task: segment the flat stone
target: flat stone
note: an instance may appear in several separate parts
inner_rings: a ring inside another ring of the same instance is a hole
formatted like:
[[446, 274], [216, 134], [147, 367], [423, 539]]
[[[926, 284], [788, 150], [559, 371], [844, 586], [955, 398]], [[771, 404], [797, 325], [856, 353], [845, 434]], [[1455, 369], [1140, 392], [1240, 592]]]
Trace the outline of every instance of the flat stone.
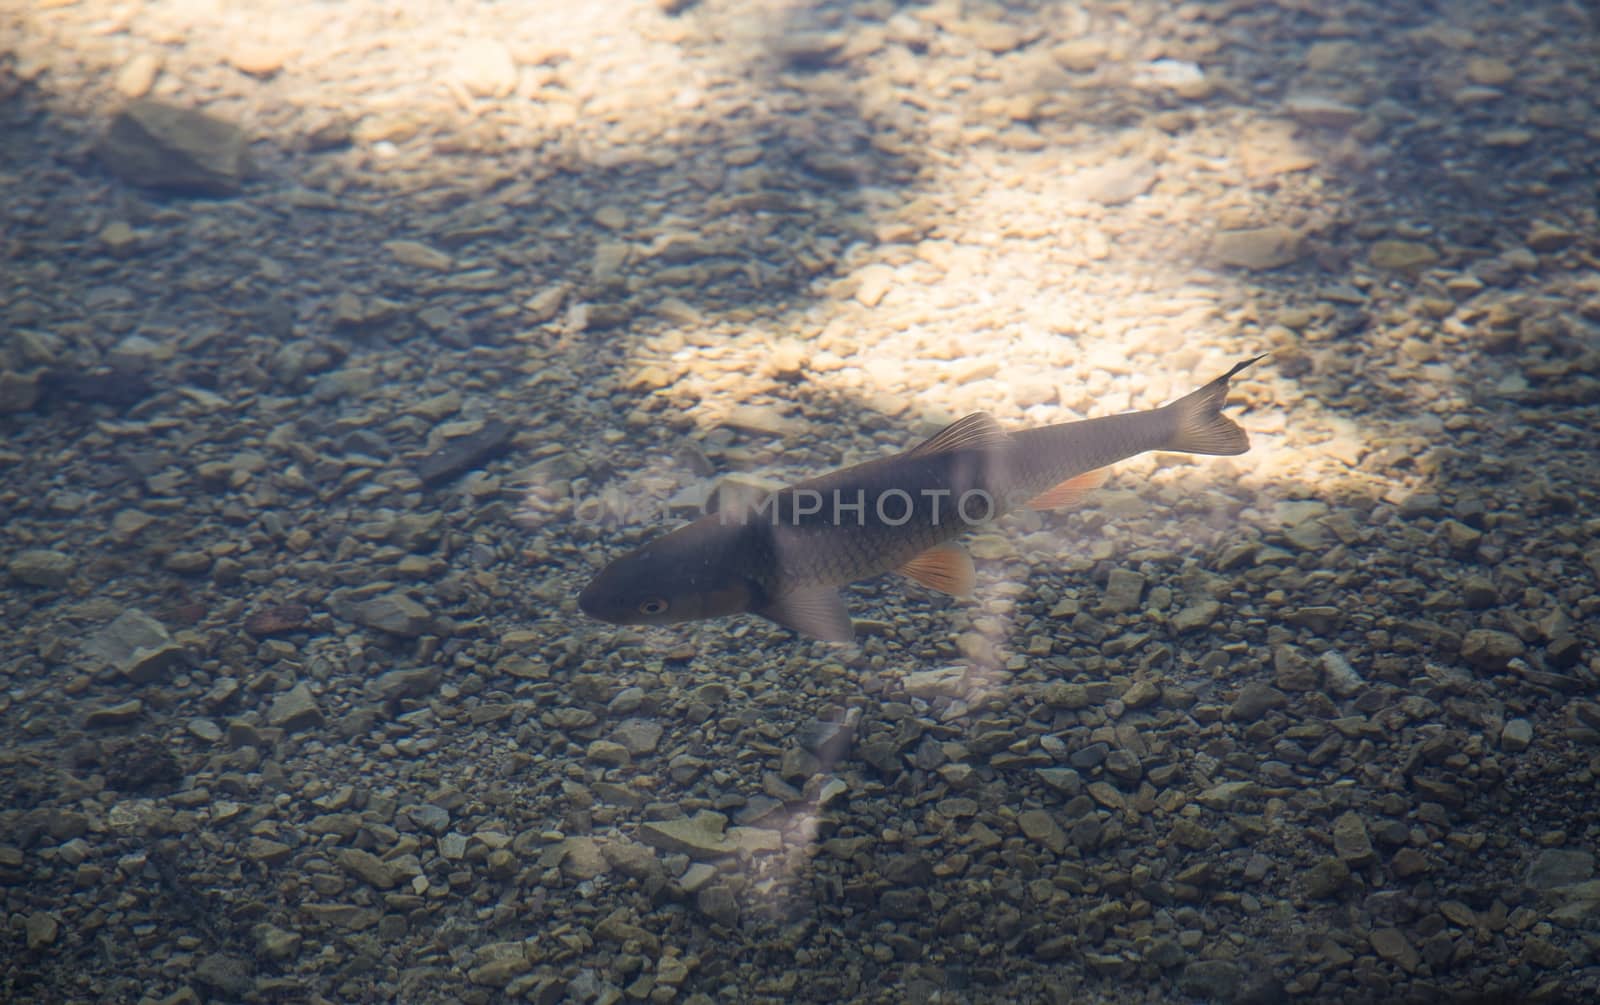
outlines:
[[1363, 112], [1358, 108], [1325, 96], [1310, 94], [1290, 96], [1285, 102], [1285, 110], [1296, 120], [1317, 127], [1340, 129], [1352, 126], [1362, 118]]
[[118, 113], [96, 145], [96, 153], [108, 170], [132, 184], [192, 194], [231, 195], [238, 192], [250, 168], [247, 137], [237, 126], [208, 114], [149, 98], [137, 98]]
[[1374, 243], [1369, 254], [1369, 261], [1376, 268], [1394, 271], [1414, 271], [1433, 264], [1439, 260], [1437, 252], [1430, 246], [1415, 242], [1394, 240], [1381, 240]]
[[1534, 729], [1532, 724], [1528, 719], [1516, 718], [1506, 722], [1501, 731], [1500, 742], [1502, 749], [1509, 753], [1519, 753], [1527, 749], [1531, 745], [1534, 735]]
[[1547, 849], [1540, 852], [1529, 865], [1523, 879], [1524, 885], [1537, 889], [1549, 889], [1584, 882], [1595, 874], [1595, 857], [1593, 853], [1581, 850], [1557, 849]]
[[652, 753], [656, 750], [663, 733], [663, 727], [658, 723], [642, 719], [630, 719], [621, 723], [613, 733], [613, 739], [634, 756]]
[[142, 714], [143, 702], [136, 698], [99, 707], [88, 712], [84, 719], [84, 728], [95, 729], [124, 725], [137, 719]]
[[345, 848], [338, 853], [337, 862], [345, 870], [364, 882], [381, 890], [391, 889], [398, 881], [398, 877], [393, 867], [371, 852], [354, 848]]
[[383, 243], [383, 247], [399, 263], [412, 267], [436, 271], [448, 271], [454, 267], [454, 260], [449, 254], [417, 241], [411, 240], [392, 240]]
[[967, 669], [961, 666], [954, 666], [922, 671], [916, 671], [906, 675], [902, 680], [902, 685], [907, 695], [924, 700], [929, 700], [940, 697], [961, 697], [967, 693], [966, 675]]
[[267, 713], [268, 725], [291, 731], [323, 726], [325, 719], [308, 685], [301, 683], [275, 697]]
[[1351, 810], [1340, 815], [1333, 824], [1332, 833], [1335, 851], [1339, 858], [1351, 866], [1358, 868], [1366, 865], [1376, 859], [1365, 823], [1361, 816]]
[[1104, 603], [1107, 609], [1115, 613], [1124, 613], [1138, 609], [1146, 583], [1145, 576], [1133, 570], [1118, 568], [1110, 572], [1104, 595]]
[[1208, 1001], [1221, 1002], [1231, 1002], [1236, 998], [1245, 975], [1244, 969], [1235, 962], [1223, 960], [1201, 960], [1190, 963], [1184, 967], [1178, 979], [1178, 987], [1186, 994], [1198, 996]]
[[564, 854], [561, 860], [561, 868], [563, 873], [580, 880], [592, 879], [608, 872], [611, 867], [596, 839], [588, 836], [576, 836], [565, 839], [563, 843]]
[[402, 637], [415, 637], [429, 630], [432, 625], [432, 615], [424, 606], [404, 594], [391, 593], [365, 599], [354, 606], [352, 617], [358, 624]]
[[1210, 626], [1216, 619], [1222, 608], [1220, 602], [1213, 600], [1205, 600], [1182, 608], [1171, 617], [1169, 623], [1176, 632], [1183, 633], [1196, 630]]
[[17, 553], [6, 566], [11, 577], [27, 585], [48, 588], [59, 588], [67, 586], [76, 563], [70, 555], [58, 551], [42, 549], [29, 549]]
[[1408, 973], [1414, 971], [1421, 961], [1417, 952], [1403, 932], [1398, 929], [1390, 927], [1376, 929], [1371, 933], [1370, 942], [1374, 951], [1382, 958], [1394, 963]]
[[1217, 234], [1212, 245], [1213, 256], [1223, 265], [1238, 267], [1253, 271], [1269, 270], [1292, 263], [1299, 257], [1302, 238], [1298, 231], [1280, 224], [1266, 227], [1224, 231]]
[[1477, 668], [1495, 672], [1505, 670], [1511, 660], [1524, 654], [1525, 646], [1518, 637], [1507, 632], [1485, 629], [1473, 629], [1462, 638], [1461, 649], [1462, 658]]
[[54, 944], [59, 933], [59, 924], [54, 916], [41, 910], [28, 915], [25, 922], [25, 936], [27, 948], [31, 951], [41, 950]]
[[660, 821], [648, 821], [640, 826], [639, 837], [643, 842], [666, 852], [686, 854], [692, 858], [703, 859], [720, 857], [735, 852], [738, 846], [725, 833], [727, 818], [722, 814], [703, 809], [691, 817]]
[[1287, 696], [1277, 689], [1260, 682], [1250, 682], [1243, 687], [1230, 708], [1230, 718], [1236, 721], [1253, 722], [1260, 718], [1272, 709], [1284, 707], [1288, 701]]
[[1067, 845], [1067, 837], [1052, 813], [1041, 809], [1023, 811], [1018, 817], [1019, 826], [1026, 837], [1057, 854], [1063, 853]]

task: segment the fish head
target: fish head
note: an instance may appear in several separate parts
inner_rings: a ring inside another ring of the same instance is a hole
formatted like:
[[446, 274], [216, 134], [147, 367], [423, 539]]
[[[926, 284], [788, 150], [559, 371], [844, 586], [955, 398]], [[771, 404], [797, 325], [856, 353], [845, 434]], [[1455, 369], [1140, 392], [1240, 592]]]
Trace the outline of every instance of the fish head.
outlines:
[[715, 524], [695, 523], [661, 537], [609, 563], [584, 588], [577, 599], [581, 610], [591, 618], [619, 625], [662, 625], [719, 617], [752, 610], [760, 589], [743, 574], [735, 536], [717, 531]]

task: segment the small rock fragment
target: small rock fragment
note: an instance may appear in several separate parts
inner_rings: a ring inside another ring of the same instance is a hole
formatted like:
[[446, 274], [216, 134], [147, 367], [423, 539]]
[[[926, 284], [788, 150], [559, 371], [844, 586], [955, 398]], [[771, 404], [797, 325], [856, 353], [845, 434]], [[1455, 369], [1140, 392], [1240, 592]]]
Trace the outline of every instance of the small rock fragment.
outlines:
[[204, 113], [146, 97], [133, 100], [116, 116], [96, 146], [96, 153], [108, 170], [134, 185], [205, 195], [231, 195], [238, 192], [250, 167], [247, 136], [233, 124]]
[[1212, 249], [1215, 257], [1222, 265], [1238, 267], [1253, 271], [1264, 271], [1290, 264], [1300, 256], [1301, 235], [1292, 228], [1278, 225], [1264, 227], [1219, 232], [1215, 237]]

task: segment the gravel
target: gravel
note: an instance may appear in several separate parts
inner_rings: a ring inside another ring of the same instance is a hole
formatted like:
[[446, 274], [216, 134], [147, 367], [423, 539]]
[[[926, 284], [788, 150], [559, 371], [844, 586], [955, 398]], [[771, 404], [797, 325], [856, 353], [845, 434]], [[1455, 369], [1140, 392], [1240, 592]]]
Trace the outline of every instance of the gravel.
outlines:
[[[36, 1001], [362, 1000], [428, 1003], [781, 1000], [1218, 1001], [1590, 1000], [1600, 994], [1600, 830], [1589, 798], [1600, 772], [1600, 273], [1592, 180], [1600, 171], [1593, 14], [1576, 4], [1360, 5], [1308, 27], [1295, 5], [834, 5], [626, 0], [608, 5], [484, 5], [276, 4], [271, 17], [204, 18], [193, 5], [42, 4], [6, 15], [0, 370], [0, 891], [7, 921], [0, 998]], [[860, 644], [828, 647], [744, 618], [655, 631], [587, 623], [573, 598], [599, 562], [698, 508], [901, 448], [974, 409], [1019, 427], [1157, 405], [1263, 350], [1232, 394], [1254, 449], [1239, 458], [1136, 457], [1072, 511], [1018, 514], [972, 538], [980, 582], [972, 598], [946, 599], [890, 577], [851, 590]]]

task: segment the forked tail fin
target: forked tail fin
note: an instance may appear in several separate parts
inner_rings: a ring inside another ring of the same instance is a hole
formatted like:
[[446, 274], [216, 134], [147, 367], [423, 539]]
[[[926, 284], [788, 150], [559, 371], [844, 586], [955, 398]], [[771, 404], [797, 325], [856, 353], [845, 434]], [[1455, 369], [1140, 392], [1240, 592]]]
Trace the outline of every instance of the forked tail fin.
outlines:
[[1226, 400], [1230, 379], [1239, 372], [1263, 358], [1264, 354], [1237, 364], [1226, 373], [1180, 399], [1166, 406], [1176, 417], [1175, 429], [1171, 440], [1161, 448], [1168, 451], [1216, 455], [1235, 455], [1249, 451], [1249, 440], [1245, 431], [1220, 411]]

